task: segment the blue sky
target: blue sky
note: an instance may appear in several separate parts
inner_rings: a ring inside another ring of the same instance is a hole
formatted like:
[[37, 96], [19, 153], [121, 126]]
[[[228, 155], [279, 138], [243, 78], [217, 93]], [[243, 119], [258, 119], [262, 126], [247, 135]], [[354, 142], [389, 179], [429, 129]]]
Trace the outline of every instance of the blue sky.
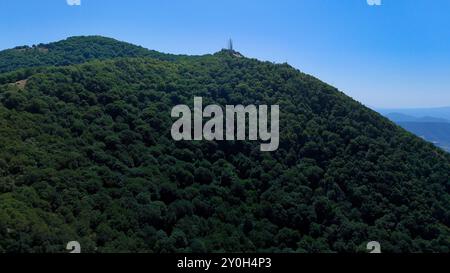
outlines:
[[365, 0], [159, 0], [81, 0], [81, 6], [69, 6], [65, 0], [2, 0], [0, 22], [0, 49], [10, 48], [19, 45], [56, 41], [70, 36], [95, 34], [107, 36], [141, 45], [145, 47], [171, 53], [200, 54], [216, 52], [225, 46], [228, 38], [232, 36], [237, 50], [249, 57], [278, 62], [286, 62], [335, 86], [347, 94], [368, 106], [386, 108], [433, 107], [450, 105], [450, 15], [450, 0], [382, 0], [382, 6], [369, 6]]

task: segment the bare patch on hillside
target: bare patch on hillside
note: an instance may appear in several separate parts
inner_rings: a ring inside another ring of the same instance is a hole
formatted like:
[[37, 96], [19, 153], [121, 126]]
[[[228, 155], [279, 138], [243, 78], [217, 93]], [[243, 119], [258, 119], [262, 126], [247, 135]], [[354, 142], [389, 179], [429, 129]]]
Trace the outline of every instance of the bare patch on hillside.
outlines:
[[23, 79], [25, 80], [21, 80], [14, 83], [12, 84], [16, 86], [21, 90], [25, 89], [27, 81], [27, 79]]

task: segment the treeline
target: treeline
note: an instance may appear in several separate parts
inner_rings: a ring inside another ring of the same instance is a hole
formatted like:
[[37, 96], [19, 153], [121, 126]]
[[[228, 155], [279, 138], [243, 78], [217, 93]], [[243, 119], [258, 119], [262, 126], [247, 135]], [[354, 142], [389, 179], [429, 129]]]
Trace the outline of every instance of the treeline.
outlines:
[[124, 42], [120, 42], [114, 39], [98, 36], [76, 36], [58, 42], [28, 46], [19, 46], [11, 49], [0, 51], [0, 73], [3, 73], [25, 68], [48, 66], [63, 66], [83, 63], [90, 60], [102, 60], [123, 57], [149, 57], [164, 60], [174, 60], [187, 57], [188, 56], [167, 54], [162, 53]]

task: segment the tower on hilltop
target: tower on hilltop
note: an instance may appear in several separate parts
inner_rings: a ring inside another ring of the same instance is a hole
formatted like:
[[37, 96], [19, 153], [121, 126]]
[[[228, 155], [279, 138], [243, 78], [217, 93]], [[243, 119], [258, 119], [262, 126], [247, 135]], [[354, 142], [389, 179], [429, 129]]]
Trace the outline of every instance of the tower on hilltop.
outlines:
[[233, 51], [234, 51], [233, 46], [233, 42], [231, 38], [230, 38], [228, 42], [228, 50]]

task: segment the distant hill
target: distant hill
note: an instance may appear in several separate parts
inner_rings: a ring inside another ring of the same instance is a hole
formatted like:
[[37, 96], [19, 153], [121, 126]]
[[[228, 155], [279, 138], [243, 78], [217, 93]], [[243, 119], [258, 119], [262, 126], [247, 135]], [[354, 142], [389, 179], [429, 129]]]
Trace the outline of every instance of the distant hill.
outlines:
[[[333, 87], [286, 64], [277, 64], [250, 59], [225, 49], [212, 55], [176, 57], [159, 53], [103, 37], [76, 37], [64, 41], [32, 48], [18, 48], [0, 53], [0, 63], [4, 72], [0, 74], [0, 252], [63, 252], [68, 241], [80, 241], [83, 252], [154, 252], [159, 253], [254, 252], [366, 252], [366, 243], [375, 240], [381, 243], [383, 252], [450, 252], [450, 155], [355, 101]], [[203, 96], [204, 105], [277, 104], [280, 108], [280, 146], [275, 152], [261, 152], [259, 141], [174, 141], [170, 135], [172, 107], [178, 104], [192, 105], [194, 96]]]
[[411, 116], [420, 118], [425, 117], [431, 117], [440, 119], [444, 119], [448, 121], [450, 120], [450, 107], [440, 107], [436, 108], [414, 108], [408, 109], [410, 108], [402, 109], [376, 109], [376, 111], [384, 115], [386, 115], [392, 113], [396, 113]]
[[391, 120], [395, 122], [410, 122], [431, 123], [450, 123], [450, 121], [442, 118], [430, 117], [431, 116], [417, 117], [408, 115], [400, 113], [389, 113], [385, 116], [387, 117]]

